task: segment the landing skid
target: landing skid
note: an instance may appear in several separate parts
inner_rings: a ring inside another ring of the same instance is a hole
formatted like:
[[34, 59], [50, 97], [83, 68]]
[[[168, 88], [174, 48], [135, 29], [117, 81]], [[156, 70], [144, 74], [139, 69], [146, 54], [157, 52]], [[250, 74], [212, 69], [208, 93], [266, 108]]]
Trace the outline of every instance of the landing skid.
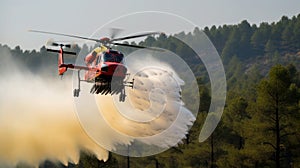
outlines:
[[81, 83], [80, 74], [80, 70], [76, 71], [78, 72], [78, 89], [74, 89], [73, 92], [73, 96], [75, 97], [79, 97], [80, 89], [80, 81]]
[[[111, 82], [106, 80], [106, 81], [104, 80], [100, 82], [95, 82], [90, 91], [91, 94], [99, 94], [103, 95], [112, 94], [110, 95], [116, 94], [120, 94], [119, 96], [119, 100], [120, 102], [124, 102], [126, 97], [125, 88], [125, 87], [129, 87], [133, 88], [134, 83], [134, 79], [130, 82], [124, 81], [122, 80], [118, 82], [119, 81], [114, 81], [114, 87], [112, 88]], [[80, 75], [80, 69], [78, 72], [78, 88], [73, 90], [73, 93], [74, 97], [79, 97], [80, 89], [80, 82], [83, 81], [87, 81], [85, 80], [81, 80]], [[117, 84], [118, 83], [120, 84]]]
[[112, 88], [111, 82], [96, 82], [92, 87], [90, 91], [91, 94], [100, 94], [104, 95], [111, 94], [111, 95], [116, 94], [120, 94], [119, 96], [119, 100], [120, 102], [124, 102], [126, 97], [125, 91], [125, 87], [129, 87], [133, 88], [133, 82], [124, 83], [122, 82], [121, 81], [119, 85], [113, 84], [116, 85]]

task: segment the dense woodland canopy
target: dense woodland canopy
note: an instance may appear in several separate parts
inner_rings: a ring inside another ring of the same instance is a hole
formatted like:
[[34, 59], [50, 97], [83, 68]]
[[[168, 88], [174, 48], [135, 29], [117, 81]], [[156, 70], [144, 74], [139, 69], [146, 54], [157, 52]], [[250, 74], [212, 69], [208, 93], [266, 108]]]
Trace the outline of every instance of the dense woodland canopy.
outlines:
[[[140, 45], [160, 47], [176, 52], [187, 61], [191, 61], [189, 65], [200, 73], [196, 74], [199, 81], [199, 91], [201, 95], [201, 102], [197, 119], [184, 142], [177, 147], [172, 148], [163, 153], [153, 156], [141, 158], [129, 158], [130, 167], [300, 167], [300, 70], [300, 15], [289, 18], [284, 16], [277, 22], [272, 23], [250, 24], [245, 20], [236, 25], [229, 25], [206, 27], [203, 30], [215, 46], [223, 61], [225, 67], [228, 88], [226, 105], [221, 122], [209, 139], [202, 143], [198, 143], [198, 136], [209, 107], [210, 101], [209, 81], [203, 65], [194, 63], [190, 59], [195, 53], [181, 43], [172, 36], [161, 35], [157, 37], [147, 37]], [[5, 45], [1, 45], [0, 50], [9, 50], [14, 58], [29, 68], [34, 73], [38, 74], [48, 66], [52, 75], [56, 75], [55, 66], [57, 59], [53, 54], [47, 53], [44, 46], [38, 51], [24, 51], [18, 46], [12, 49]], [[110, 159], [106, 162], [99, 161], [92, 155], [88, 153], [83, 153], [78, 165], [69, 164], [69, 167], [126, 167], [128, 163], [128, 158], [114, 154], [110, 154]], [[181, 32], [176, 35], [189, 39], [196, 39], [201, 29], [196, 28], [190, 33]], [[61, 165], [52, 163], [47, 161], [40, 165], [40, 167], [64, 167]], [[125, 54], [133, 50], [123, 48]], [[69, 56], [66, 61], [73, 61], [74, 57]], [[83, 46], [82, 50], [88, 50], [88, 46]], [[75, 50], [79, 52], [81, 48], [77, 46]]]

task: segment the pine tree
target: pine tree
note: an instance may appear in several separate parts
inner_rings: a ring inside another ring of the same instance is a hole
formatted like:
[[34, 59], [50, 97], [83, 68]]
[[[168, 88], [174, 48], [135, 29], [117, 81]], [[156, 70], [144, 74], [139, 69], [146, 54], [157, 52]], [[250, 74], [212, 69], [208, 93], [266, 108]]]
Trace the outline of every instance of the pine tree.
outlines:
[[283, 164], [282, 161], [286, 158], [283, 158], [282, 153], [282, 147], [286, 145], [287, 141], [283, 138], [291, 133], [287, 129], [291, 126], [289, 120], [291, 116], [291, 112], [289, 107], [295, 106], [295, 100], [291, 96], [291, 79], [288, 69], [280, 65], [276, 65], [271, 69], [269, 74], [269, 78], [261, 81], [258, 87], [258, 96], [257, 101], [258, 109], [259, 113], [255, 114], [260, 117], [260, 121], [266, 124], [260, 129], [266, 133], [267, 140], [261, 143], [268, 145], [274, 150], [275, 156], [274, 158], [275, 162], [275, 166], [279, 168]]

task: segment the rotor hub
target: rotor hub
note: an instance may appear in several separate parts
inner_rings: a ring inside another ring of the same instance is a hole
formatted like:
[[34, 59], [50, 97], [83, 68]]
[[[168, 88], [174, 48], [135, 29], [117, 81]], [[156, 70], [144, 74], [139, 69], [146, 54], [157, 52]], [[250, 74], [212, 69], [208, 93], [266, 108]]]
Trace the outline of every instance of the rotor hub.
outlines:
[[100, 39], [101, 43], [106, 44], [110, 42], [110, 38], [106, 37], [104, 37]]

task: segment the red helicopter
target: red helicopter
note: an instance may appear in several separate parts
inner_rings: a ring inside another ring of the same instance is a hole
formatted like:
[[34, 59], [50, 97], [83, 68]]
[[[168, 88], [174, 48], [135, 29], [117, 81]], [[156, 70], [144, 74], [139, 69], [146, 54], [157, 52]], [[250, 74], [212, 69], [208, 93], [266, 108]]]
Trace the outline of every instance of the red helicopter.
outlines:
[[[133, 88], [134, 83], [134, 79], [130, 81], [125, 80], [126, 76], [129, 75], [123, 61], [124, 56], [120, 51], [114, 50], [109, 47], [111, 45], [117, 45], [121, 46], [138, 48], [143, 49], [149, 49], [151, 50], [162, 51], [159, 49], [137, 45], [133, 45], [115, 42], [118, 41], [125, 40], [135, 38], [153, 35], [161, 34], [161, 32], [151, 32], [129, 36], [118, 38], [114, 38], [116, 33], [114, 31], [110, 39], [106, 37], [99, 39], [90, 38], [78, 36], [65, 34], [33, 30], [28, 30], [31, 32], [35, 32], [40, 33], [57, 35], [76, 38], [94, 41], [100, 43], [100, 46], [95, 48], [92, 52], [87, 55], [84, 59], [86, 66], [80, 66], [73, 64], [68, 64], [64, 62], [64, 54], [76, 55], [76, 52], [64, 51], [65, 48], [71, 48], [71, 44], [62, 44], [54, 42], [50, 43], [54, 46], [59, 47], [59, 49], [53, 49], [47, 48], [47, 51], [54, 52], [58, 53], [58, 74], [62, 75], [69, 69], [78, 71], [78, 88], [73, 90], [74, 97], [78, 97], [80, 90], [80, 82], [85, 81], [83, 82], [94, 83], [89, 93], [96, 94], [119, 94], [119, 101], [124, 102], [126, 97], [125, 90], [125, 86]], [[86, 71], [83, 79], [81, 79], [80, 72], [82, 70]], [[111, 86], [113, 81], [113, 87]]]

